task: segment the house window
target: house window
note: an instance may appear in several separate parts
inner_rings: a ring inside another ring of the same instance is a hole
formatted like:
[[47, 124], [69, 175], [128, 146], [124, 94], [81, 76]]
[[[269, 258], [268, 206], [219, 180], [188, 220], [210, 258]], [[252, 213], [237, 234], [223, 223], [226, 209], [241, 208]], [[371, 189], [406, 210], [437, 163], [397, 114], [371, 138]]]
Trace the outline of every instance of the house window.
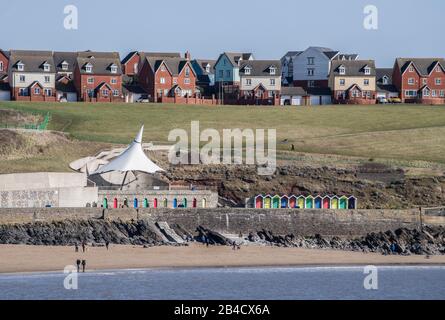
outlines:
[[440, 97], [445, 97], [445, 90], [440, 90]]
[[108, 90], [105, 89], [101, 91], [103, 96], [107, 97], [109, 93]]
[[162, 65], [161, 67], [161, 71], [165, 71], [166, 70], [165, 65]]
[[309, 80], [308, 83], [308, 87], [315, 87], [315, 81], [313, 80]]
[[430, 90], [427, 88], [426, 87], [423, 91], [423, 96], [428, 97], [430, 96]]
[[434, 97], [436, 97], [436, 90], [432, 90], [431, 92], [431, 96]]
[[207, 65], [205, 69], [206, 73], [210, 73], [210, 65]]
[[68, 71], [68, 63], [64, 62], [63, 64], [62, 62], [62, 70], [66, 71], [67, 69]]
[[185, 78], [184, 80], [184, 84], [190, 84], [190, 79], [189, 78]]
[[435, 81], [436, 86], [437, 85], [441, 85], [441, 78], [436, 78]]
[[44, 71], [47, 72], [51, 71], [50, 70], [50, 65], [48, 64], [44, 64], [43, 68], [44, 66]]
[[50, 81], [50, 77], [49, 76], [45, 76], [44, 78], [44, 82], [47, 83], [51, 82]]
[[35, 89], [34, 87], [34, 93], [35, 95], [39, 95], [40, 93], [40, 88], [36, 87]]
[[185, 70], [185, 76], [188, 77], [190, 76], [190, 69], [188, 66]]
[[339, 70], [339, 74], [341, 75], [345, 75], [346, 70], [344, 66], [340, 66], [338, 70]]
[[270, 73], [271, 75], [275, 75], [276, 73], [276, 68], [275, 67], [271, 67], [270, 69]]
[[314, 74], [314, 69], [312, 68], [308, 68], [307, 71], [307, 75], [309, 76], [313, 76]]
[[270, 84], [271, 86], [275, 86], [275, 82], [276, 84], [275, 79], [270, 79]]
[[405, 96], [410, 97], [416, 97], [417, 95], [417, 91], [413, 90], [406, 90], [405, 92]]
[[436, 72], [440, 72], [441, 70], [440, 66], [436, 66]]
[[314, 57], [307, 57], [308, 63], [306, 64], [310, 65], [314, 65]]
[[409, 78], [408, 81], [409, 86], [410, 85], [414, 85], [415, 81], [415, 79], [413, 78]]
[[414, 72], [414, 68], [411, 64], [409, 67], [409, 72]]
[[369, 79], [364, 79], [364, 84], [365, 86], [369, 86]]
[[364, 70], [365, 75], [370, 75], [371, 73], [371, 69], [368, 67], [367, 66]]
[[87, 73], [91, 73], [92, 71], [92, 66], [87, 66], [86, 65], [85, 70]]
[[109, 68], [111, 69], [111, 73], [117, 73], [117, 66], [113, 65]]
[[134, 73], [138, 73], [138, 63], [135, 63], [133, 66], [133, 71]]
[[22, 63], [18, 63], [17, 66], [18, 71], [24, 71], [24, 64]]
[[94, 77], [90, 77], [87, 79], [87, 83], [90, 84], [94, 84]]
[[87, 89], [87, 93], [89, 97], [93, 97], [93, 90], [91, 89]]
[[268, 91], [268, 96], [269, 98], [273, 98], [274, 96], [274, 92], [275, 91], [272, 90]]
[[251, 86], [252, 82], [251, 84], [251, 79], [246, 79], [246, 86]]
[[345, 79], [340, 79], [339, 84], [340, 82], [340, 86], [344, 86], [345, 84]]
[[0, 61], [0, 71], [3, 71], [4, 68], [3, 61]]
[[230, 70], [226, 70], [226, 77], [231, 77], [231, 71]]
[[119, 90], [113, 90], [113, 96], [116, 96], [114, 97], [119, 96]]
[[160, 84], [165, 84], [165, 79], [166, 78], [162, 77], [160, 79]]
[[20, 88], [19, 91], [19, 96], [27, 96], [28, 94], [28, 92], [27, 88]]
[[117, 79], [115, 78], [111, 78], [111, 84], [117, 84]]
[[244, 70], [244, 72], [246, 75], [250, 75], [251, 73], [251, 68], [250, 67], [246, 67]]
[[382, 79], [383, 84], [386, 85], [389, 83], [389, 78], [385, 75]]
[[45, 89], [44, 92], [45, 92], [45, 96], [52, 96], [52, 90], [50, 89]]
[[425, 78], [422, 79], [422, 84], [425, 85], [427, 84], [427, 79]]
[[21, 82], [25, 82], [26, 80], [26, 79], [25, 75], [20, 75], [19, 78], [20, 83]]
[[173, 84], [177, 84], [177, 78], [173, 78]]

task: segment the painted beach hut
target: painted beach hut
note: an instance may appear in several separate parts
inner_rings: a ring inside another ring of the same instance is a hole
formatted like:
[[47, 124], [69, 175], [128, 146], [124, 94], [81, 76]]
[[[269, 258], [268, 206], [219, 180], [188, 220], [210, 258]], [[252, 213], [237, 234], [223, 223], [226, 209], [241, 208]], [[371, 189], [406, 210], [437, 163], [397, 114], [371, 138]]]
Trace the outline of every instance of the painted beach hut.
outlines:
[[339, 209], [339, 197], [335, 195], [331, 197], [331, 209]]
[[297, 198], [297, 202], [298, 208], [303, 209], [305, 208], [305, 198], [304, 196], [300, 196]]
[[319, 209], [323, 208], [322, 207], [322, 202], [323, 200], [321, 196], [319, 195], [315, 197], [314, 202], [314, 208]]
[[255, 198], [255, 208], [263, 208], [264, 197], [261, 195], [257, 195]]
[[273, 209], [277, 209], [280, 208], [280, 201], [281, 199], [279, 195], [275, 195], [272, 199], [272, 207]]
[[331, 207], [331, 198], [328, 196], [324, 196], [322, 200], [322, 205], [323, 209], [330, 209]]
[[173, 208], [177, 208], [178, 204], [177, 203], [177, 198], [174, 198], [173, 201], [173, 205], [172, 203]]
[[166, 208], [168, 207], [168, 201], [165, 197], [163, 200], [163, 207]]
[[158, 199], [156, 198], [154, 198], [153, 203], [153, 207], [156, 208], [158, 207]]
[[281, 197], [281, 206], [279, 207], [284, 208], [289, 208], [289, 197], [286, 195], [285, 195]]
[[270, 209], [272, 206], [272, 199], [270, 195], [266, 195], [264, 198], [264, 202], [262, 203], [264, 203], [263, 208], [268, 209]]
[[192, 205], [193, 208], [197, 208], [197, 199], [195, 198], [193, 198]]
[[310, 195], [305, 198], [305, 208], [308, 209], [313, 209], [314, 207], [314, 197]]
[[183, 199], [183, 203], [181, 204], [183, 204], [183, 208], [187, 208], [188, 204], [188, 202], [187, 198], [184, 197]]
[[297, 197], [294, 195], [293, 195], [289, 197], [289, 208], [296, 208], [297, 206]]
[[202, 201], [202, 208], [206, 208], [207, 206], [207, 202], [206, 198], [203, 198]]
[[351, 195], [348, 199], [348, 209], [357, 209], [357, 201], [356, 197], [352, 196]]
[[348, 198], [346, 196], [342, 196], [341, 198], [340, 196], [339, 205], [339, 209], [347, 209], [348, 207]]
[[143, 202], [143, 206], [144, 208], [148, 208], [149, 207], [149, 203], [147, 198], [144, 198]]

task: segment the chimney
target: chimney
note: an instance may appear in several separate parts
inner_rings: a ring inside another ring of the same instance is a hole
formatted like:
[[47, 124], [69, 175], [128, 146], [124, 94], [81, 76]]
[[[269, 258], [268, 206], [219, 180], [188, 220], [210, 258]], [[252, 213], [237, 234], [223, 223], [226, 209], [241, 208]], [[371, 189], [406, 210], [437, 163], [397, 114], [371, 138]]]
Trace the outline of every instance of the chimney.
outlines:
[[186, 60], [190, 61], [191, 59], [191, 55], [189, 51], [186, 51], [185, 55], [184, 56]]

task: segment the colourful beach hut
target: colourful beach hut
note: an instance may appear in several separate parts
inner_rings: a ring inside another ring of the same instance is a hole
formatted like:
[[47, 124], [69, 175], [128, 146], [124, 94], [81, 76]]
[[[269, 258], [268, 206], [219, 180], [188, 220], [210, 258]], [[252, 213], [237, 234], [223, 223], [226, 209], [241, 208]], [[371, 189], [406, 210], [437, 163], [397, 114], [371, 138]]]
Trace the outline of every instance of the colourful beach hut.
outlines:
[[173, 208], [177, 208], [178, 204], [177, 203], [177, 198], [174, 198], [173, 201]]
[[168, 207], [168, 201], [165, 197], [163, 201], [163, 207], [166, 208]]
[[196, 208], [197, 206], [197, 199], [195, 198], [193, 198], [192, 205], [193, 208]]
[[314, 200], [314, 207], [317, 209], [321, 209], [322, 207], [322, 200], [323, 200], [321, 196], [316, 196]]
[[153, 203], [153, 207], [156, 208], [158, 207], [158, 199], [156, 198], [154, 198]]
[[313, 209], [314, 207], [314, 197], [310, 195], [305, 198], [305, 208], [308, 209]]
[[293, 195], [289, 197], [289, 208], [296, 208], [297, 204], [297, 197], [294, 195]]
[[303, 209], [305, 208], [305, 200], [304, 196], [300, 196], [297, 198], [297, 202], [298, 208]]
[[348, 199], [348, 209], [357, 209], [357, 201], [356, 197], [352, 196], [351, 195]]
[[134, 198], [133, 205], [134, 208], [138, 208], [138, 199], [136, 198]]
[[331, 197], [331, 209], [338, 209], [339, 207], [339, 200], [338, 196], [335, 196], [335, 195]]
[[108, 207], [108, 199], [105, 197], [103, 200], [103, 208], [107, 209]]
[[289, 197], [286, 195], [285, 195], [281, 197], [281, 206], [279, 207], [284, 208], [289, 208]]
[[113, 203], [113, 208], [117, 208], [118, 206], [118, 202], [117, 198], [114, 198]]
[[143, 206], [144, 208], [148, 208], [149, 206], [148, 199], [146, 198], [144, 198], [143, 202]]
[[257, 195], [255, 198], [255, 208], [263, 208], [264, 197], [261, 195]]
[[264, 198], [264, 202], [262, 203], [264, 203], [263, 208], [268, 209], [269, 209], [273, 206], [271, 205], [272, 203], [272, 199], [270, 195], [266, 195]]
[[324, 209], [329, 209], [331, 207], [330, 202], [331, 202], [331, 198], [328, 196], [324, 196], [322, 200], [323, 208]]
[[186, 208], [187, 208], [188, 203], [187, 198], [183, 198], [183, 207]]
[[347, 209], [348, 207], [348, 198], [346, 196], [342, 196], [341, 198], [340, 196], [339, 205], [339, 209]]
[[280, 196], [276, 195], [272, 198], [272, 207], [273, 209], [277, 209], [280, 208]]
[[207, 202], [206, 203], [206, 198], [203, 198], [202, 201], [202, 208], [206, 208]]

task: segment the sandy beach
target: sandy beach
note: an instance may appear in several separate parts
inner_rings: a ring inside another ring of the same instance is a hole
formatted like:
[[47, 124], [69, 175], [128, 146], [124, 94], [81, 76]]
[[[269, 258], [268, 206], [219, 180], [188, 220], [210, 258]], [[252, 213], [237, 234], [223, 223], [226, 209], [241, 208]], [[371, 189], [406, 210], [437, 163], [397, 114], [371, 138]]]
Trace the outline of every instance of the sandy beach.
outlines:
[[445, 256], [433, 256], [428, 259], [423, 256], [385, 256], [380, 254], [312, 249], [247, 246], [235, 251], [230, 247], [223, 246], [207, 247], [196, 243], [186, 247], [175, 247], [163, 246], [147, 248], [131, 246], [112, 245], [108, 251], [103, 247], [88, 247], [85, 253], [80, 252], [76, 253], [73, 247], [58, 247], [15, 245], [0, 245], [0, 273], [55, 271], [63, 270], [67, 265], [74, 265], [77, 259], [85, 259], [87, 263], [87, 270], [157, 268], [166, 267], [236, 267], [259, 266], [294, 266], [317, 265], [378, 265], [441, 264], [445, 265]]

